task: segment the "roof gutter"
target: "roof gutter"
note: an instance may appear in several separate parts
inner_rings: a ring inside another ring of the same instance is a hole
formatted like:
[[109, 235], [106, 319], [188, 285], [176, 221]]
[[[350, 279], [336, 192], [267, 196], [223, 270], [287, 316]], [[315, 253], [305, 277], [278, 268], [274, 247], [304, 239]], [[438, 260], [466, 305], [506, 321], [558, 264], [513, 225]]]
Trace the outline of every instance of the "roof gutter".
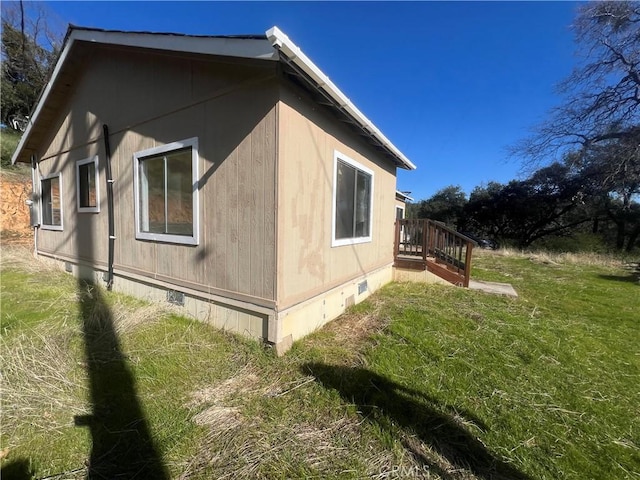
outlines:
[[370, 137], [385, 148], [398, 162], [400, 167], [410, 170], [417, 169], [415, 165], [389, 140], [382, 133], [340, 90], [301, 50], [298, 46], [289, 39], [279, 28], [274, 26], [266, 32], [266, 36], [275, 48], [301, 70], [313, 81], [312, 86], [317, 89], [326, 96], [326, 93], [335, 103], [336, 107], [342, 110], [355, 120], [356, 124]]

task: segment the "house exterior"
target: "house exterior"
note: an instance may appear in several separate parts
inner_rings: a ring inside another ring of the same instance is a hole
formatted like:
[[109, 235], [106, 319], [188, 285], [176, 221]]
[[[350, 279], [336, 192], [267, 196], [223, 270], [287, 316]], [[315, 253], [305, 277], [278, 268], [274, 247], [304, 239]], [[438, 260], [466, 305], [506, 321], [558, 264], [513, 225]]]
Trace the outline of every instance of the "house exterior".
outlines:
[[412, 192], [402, 192], [397, 190], [395, 194], [396, 203], [396, 217], [395, 215], [396, 220], [401, 220], [407, 218], [406, 209], [406, 203], [414, 201], [408, 194]]
[[284, 350], [295, 340], [315, 330], [392, 279], [397, 168], [416, 168], [276, 26], [261, 36], [209, 37], [112, 31], [70, 27], [54, 72], [34, 111], [12, 161], [31, 163], [33, 171], [35, 241], [37, 256], [56, 261], [75, 274], [107, 282], [108, 287], [148, 299], [177, 303], [193, 316], [229, 330], [265, 340]]

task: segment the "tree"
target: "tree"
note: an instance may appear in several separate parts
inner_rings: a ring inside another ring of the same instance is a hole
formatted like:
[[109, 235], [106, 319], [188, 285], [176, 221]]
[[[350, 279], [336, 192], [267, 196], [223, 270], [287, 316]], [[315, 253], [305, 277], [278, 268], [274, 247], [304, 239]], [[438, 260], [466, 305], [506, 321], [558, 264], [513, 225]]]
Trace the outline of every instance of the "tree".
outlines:
[[465, 209], [465, 213], [470, 227], [476, 232], [502, 242], [513, 243], [522, 249], [528, 247], [535, 241], [550, 235], [562, 235], [570, 233], [573, 229], [591, 219], [587, 211], [579, 211], [582, 204], [581, 183], [579, 177], [572, 173], [569, 165], [562, 163], [555, 163], [537, 171], [526, 180], [514, 180], [505, 185], [493, 182], [486, 187], [477, 187], [472, 193]]
[[640, 205], [634, 200], [640, 193], [640, 134], [625, 138], [613, 139], [590, 149], [582, 154], [576, 163], [579, 167], [579, 171], [583, 182], [590, 194], [599, 198], [599, 202], [605, 214], [617, 227], [615, 244], [618, 249], [626, 248], [629, 252], [633, 247], [640, 232], [640, 219], [637, 213], [640, 209]]
[[40, 4], [30, 4], [25, 12], [24, 3], [3, 4], [2, 15], [1, 83], [2, 93], [0, 100], [0, 117], [3, 123], [12, 126], [11, 120], [17, 116], [27, 117], [35, 105], [41, 92], [49, 77], [54, 66], [61, 43], [62, 36], [51, 28], [44, 10]]
[[466, 195], [460, 186], [455, 186], [451, 185], [440, 190], [427, 200], [423, 200], [418, 204], [417, 213], [417, 218], [429, 218], [429, 219], [443, 222], [448, 225], [458, 228], [463, 228], [463, 213], [466, 202]]
[[[574, 25], [575, 39], [583, 57], [569, 78], [562, 83], [560, 91], [566, 97], [561, 105], [552, 110], [547, 120], [536, 128], [534, 134], [513, 147], [512, 153], [524, 156], [531, 165], [539, 165], [561, 155], [583, 181], [582, 195], [589, 196], [588, 201], [603, 207], [608, 218], [616, 224], [616, 247], [620, 249], [624, 247], [631, 251], [640, 233], [640, 222], [635, 213], [640, 207], [636, 200], [640, 192], [640, 2], [609, 1], [587, 3], [580, 8]], [[596, 216], [594, 224], [596, 230], [598, 220]]]
[[474, 234], [496, 240], [505, 238], [505, 228], [507, 225], [506, 213], [498, 210], [502, 191], [505, 186], [499, 182], [491, 181], [486, 186], [481, 185], [474, 188], [464, 209], [464, 215], [466, 219], [466, 224], [465, 228]]
[[640, 2], [611, 1], [588, 3], [580, 8], [574, 27], [576, 41], [582, 54], [582, 59], [569, 78], [560, 85], [560, 92], [566, 96], [564, 102], [553, 110], [546, 121], [537, 127], [534, 134], [513, 147], [513, 153], [522, 154], [530, 160], [542, 163], [559, 152], [578, 151], [587, 154], [590, 150], [601, 146], [612, 140], [625, 140], [637, 136], [640, 132]]

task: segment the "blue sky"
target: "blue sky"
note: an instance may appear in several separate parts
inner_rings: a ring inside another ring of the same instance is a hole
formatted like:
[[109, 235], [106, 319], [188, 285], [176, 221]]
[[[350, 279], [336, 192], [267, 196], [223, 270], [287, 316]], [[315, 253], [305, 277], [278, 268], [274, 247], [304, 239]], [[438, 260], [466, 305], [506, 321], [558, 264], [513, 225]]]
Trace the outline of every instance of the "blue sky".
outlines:
[[59, 22], [110, 29], [174, 32], [193, 34], [262, 34], [273, 25], [280, 27], [334, 82], [355, 104], [419, 169], [411, 172], [399, 171], [398, 189], [411, 191], [415, 200], [427, 198], [446, 185], [459, 185], [468, 193], [477, 185], [491, 181], [505, 182], [517, 177], [522, 166], [518, 159], [509, 159], [505, 148], [525, 136], [561, 98], [556, 93], [556, 85], [570, 73], [576, 61], [574, 39], [570, 29], [578, 4], [573, 2], [187, 2], [76, 2], [45, 2]]

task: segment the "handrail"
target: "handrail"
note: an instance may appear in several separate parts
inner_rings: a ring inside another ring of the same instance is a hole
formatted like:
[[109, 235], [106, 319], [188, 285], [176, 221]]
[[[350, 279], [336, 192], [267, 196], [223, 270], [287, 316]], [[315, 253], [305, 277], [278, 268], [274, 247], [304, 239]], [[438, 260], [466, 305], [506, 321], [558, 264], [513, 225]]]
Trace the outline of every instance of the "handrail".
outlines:
[[394, 257], [396, 261], [401, 260], [418, 260], [437, 274], [456, 284], [468, 287], [470, 275], [472, 252], [476, 242], [441, 223], [428, 219], [396, 219], [395, 230]]

